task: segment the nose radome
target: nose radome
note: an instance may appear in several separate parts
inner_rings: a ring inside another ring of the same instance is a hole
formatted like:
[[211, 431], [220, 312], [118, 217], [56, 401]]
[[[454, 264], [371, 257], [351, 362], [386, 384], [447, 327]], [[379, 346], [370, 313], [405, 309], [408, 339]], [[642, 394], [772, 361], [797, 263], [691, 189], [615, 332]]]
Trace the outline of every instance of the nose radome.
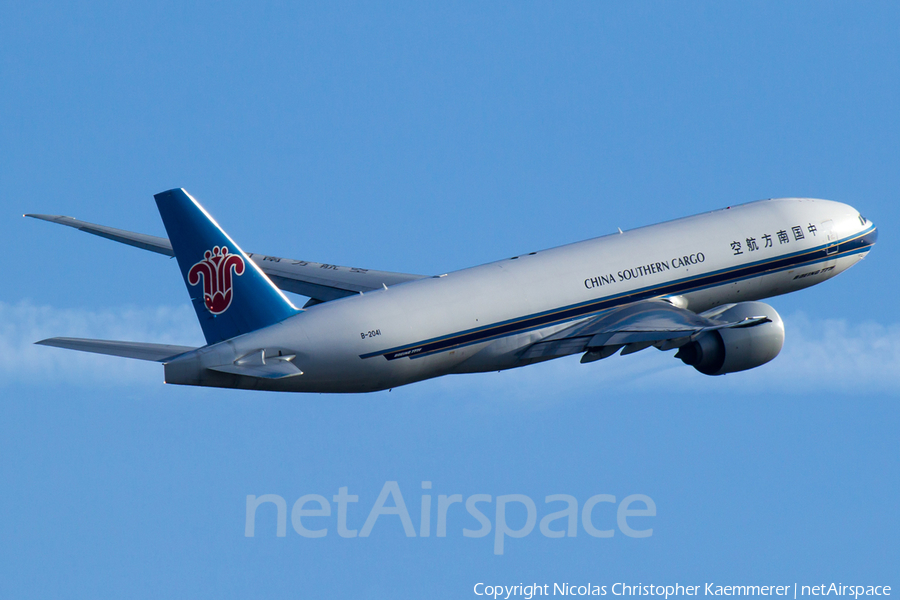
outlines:
[[860, 212], [853, 209], [856, 213], [856, 217], [858, 220], [856, 231], [862, 235], [862, 239], [865, 245], [868, 246], [874, 245], [878, 237], [878, 231], [873, 222], [868, 219]]
[[870, 232], [865, 235], [866, 241], [873, 245], [877, 242], [878, 234], [878, 230], [871, 222], [872, 228]]

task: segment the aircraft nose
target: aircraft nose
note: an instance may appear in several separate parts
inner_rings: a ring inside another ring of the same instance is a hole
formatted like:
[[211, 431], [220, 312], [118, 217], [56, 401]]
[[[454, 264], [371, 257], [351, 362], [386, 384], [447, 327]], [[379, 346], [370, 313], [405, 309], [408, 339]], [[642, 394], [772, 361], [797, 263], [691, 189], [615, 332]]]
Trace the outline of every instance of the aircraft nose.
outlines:
[[876, 243], [878, 236], [878, 232], [877, 228], [873, 226], [871, 230], [865, 237], [867, 243], [873, 245]]
[[862, 239], [863, 244], [870, 247], [876, 243], [878, 236], [878, 231], [876, 225], [861, 215], [859, 217], [863, 227], [862, 231], [864, 232]]

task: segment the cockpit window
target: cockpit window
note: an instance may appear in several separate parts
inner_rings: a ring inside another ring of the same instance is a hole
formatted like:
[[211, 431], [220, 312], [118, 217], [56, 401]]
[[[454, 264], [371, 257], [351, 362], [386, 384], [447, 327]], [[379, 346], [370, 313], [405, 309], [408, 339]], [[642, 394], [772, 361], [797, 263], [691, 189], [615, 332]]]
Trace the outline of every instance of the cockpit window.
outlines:
[[863, 216], [860, 213], [858, 216], [860, 221], [863, 226], [865, 226], [867, 222], [867, 219]]

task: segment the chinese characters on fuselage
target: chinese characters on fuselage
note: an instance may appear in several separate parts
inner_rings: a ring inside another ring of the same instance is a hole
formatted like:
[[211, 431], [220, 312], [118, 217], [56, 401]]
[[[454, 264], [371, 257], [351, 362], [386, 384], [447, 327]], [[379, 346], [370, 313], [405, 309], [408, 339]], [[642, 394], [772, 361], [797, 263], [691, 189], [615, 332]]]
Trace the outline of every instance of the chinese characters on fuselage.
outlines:
[[[735, 256], [744, 254], [745, 248], [748, 253], [757, 251], [761, 249], [774, 247], [773, 237], [769, 232], [761, 235], [759, 241], [755, 237], [749, 236], [742, 241], [738, 240], [732, 241], [730, 245], [732, 251]], [[787, 244], [791, 242], [791, 235], [795, 242], [805, 238], [805, 234], [803, 229], [799, 224], [791, 227], [790, 232], [790, 236], [787, 230], [781, 229], [775, 233], [779, 245]], [[817, 236], [817, 227], [810, 222], [807, 227], [807, 232], [814, 237]]]

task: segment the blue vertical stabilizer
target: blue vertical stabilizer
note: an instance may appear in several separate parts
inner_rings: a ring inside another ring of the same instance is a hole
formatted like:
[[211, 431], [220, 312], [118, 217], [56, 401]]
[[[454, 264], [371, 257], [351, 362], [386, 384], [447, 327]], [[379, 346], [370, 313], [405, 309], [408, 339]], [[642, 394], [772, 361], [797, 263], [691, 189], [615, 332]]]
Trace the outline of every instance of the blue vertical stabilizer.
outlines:
[[299, 312], [281, 292], [193, 198], [182, 189], [173, 189], [154, 196], [207, 342], [212, 344], [277, 323]]

